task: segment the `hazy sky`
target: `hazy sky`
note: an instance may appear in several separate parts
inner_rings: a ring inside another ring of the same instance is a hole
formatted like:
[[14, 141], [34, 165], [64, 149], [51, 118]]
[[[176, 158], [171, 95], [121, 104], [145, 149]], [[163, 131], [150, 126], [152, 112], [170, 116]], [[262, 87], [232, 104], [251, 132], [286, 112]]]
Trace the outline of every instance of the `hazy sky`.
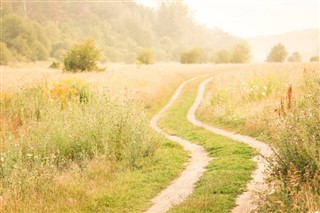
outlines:
[[[191, 10], [197, 23], [204, 24], [211, 28], [217, 27], [229, 33], [245, 37], [249, 37], [259, 35], [269, 35], [310, 28], [320, 28], [320, 0], [184, 0]], [[137, 0], [146, 5], [156, 7], [158, 0]]]

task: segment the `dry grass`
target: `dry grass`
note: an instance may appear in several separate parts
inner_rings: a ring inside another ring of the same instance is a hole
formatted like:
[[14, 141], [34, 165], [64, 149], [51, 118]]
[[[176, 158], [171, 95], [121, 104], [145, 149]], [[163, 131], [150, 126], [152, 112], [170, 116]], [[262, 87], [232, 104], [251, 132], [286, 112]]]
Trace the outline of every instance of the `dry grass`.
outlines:
[[201, 119], [218, 126], [258, 137], [272, 145], [275, 154], [271, 160], [271, 181], [276, 185], [274, 192], [263, 195], [258, 212], [315, 212], [319, 210], [320, 201], [319, 180], [319, 125], [320, 118], [319, 114], [320, 98], [320, 69], [318, 63], [298, 63], [294, 64], [273, 64], [257, 65], [250, 67], [243, 67], [234, 72], [225, 73], [218, 79], [214, 79], [208, 90], [198, 114]]
[[[291, 105], [295, 98], [302, 95], [300, 88], [304, 85], [302, 81], [304, 75], [305, 69], [310, 71], [319, 69], [318, 63], [305, 63], [283, 64], [261, 64], [242, 66], [235, 70], [229, 72], [225, 72], [221, 74], [208, 85], [208, 89], [199, 111], [199, 116], [221, 127], [238, 131], [255, 136], [259, 136], [267, 128], [275, 128], [270, 120], [278, 120], [280, 113], [282, 117]], [[268, 120], [264, 119], [268, 116]]]

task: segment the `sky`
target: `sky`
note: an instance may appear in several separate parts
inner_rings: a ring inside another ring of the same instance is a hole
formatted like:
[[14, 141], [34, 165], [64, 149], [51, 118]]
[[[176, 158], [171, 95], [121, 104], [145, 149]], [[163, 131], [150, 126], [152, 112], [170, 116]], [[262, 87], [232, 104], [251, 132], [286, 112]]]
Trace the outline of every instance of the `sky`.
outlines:
[[[272, 35], [279, 34], [291, 31], [315, 28], [320, 29], [320, 0], [184, 0], [194, 17], [196, 23], [205, 25], [210, 28], [219, 28], [229, 33], [244, 37], [250, 37], [262, 35]], [[157, 3], [160, 0], [136, 0], [145, 5], [152, 7], [157, 7]]]

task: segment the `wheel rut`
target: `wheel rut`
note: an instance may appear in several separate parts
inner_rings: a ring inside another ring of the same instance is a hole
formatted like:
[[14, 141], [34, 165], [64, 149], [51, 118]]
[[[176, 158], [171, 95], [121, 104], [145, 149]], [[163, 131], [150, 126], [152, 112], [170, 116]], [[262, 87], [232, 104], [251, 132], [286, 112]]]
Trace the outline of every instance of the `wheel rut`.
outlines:
[[[192, 81], [205, 77], [203, 76], [187, 80], [178, 87], [167, 104], [150, 120], [150, 125], [154, 130], [170, 140], [179, 143], [189, 154], [189, 159], [186, 163], [184, 169], [178, 178], [174, 179], [170, 184], [155, 197], [152, 199], [153, 205], [144, 213], [159, 213], [166, 212], [175, 205], [179, 204], [192, 194], [195, 184], [200, 178], [206, 170], [206, 167], [209, 163], [211, 159], [205, 149], [201, 146], [176, 136], [170, 135], [160, 128], [157, 124], [157, 122], [160, 118], [174, 103], [180, 94], [185, 85]], [[187, 114], [187, 120], [194, 125], [205, 129], [215, 134], [221, 135], [246, 144], [257, 150], [261, 154], [251, 159], [257, 163], [257, 168], [252, 174], [252, 180], [247, 185], [247, 191], [238, 196], [236, 200], [236, 207], [231, 210], [232, 213], [241, 213], [253, 211], [257, 206], [252, 202], [256, 191], [266, 190], [267, 186], [264, 181], [265, 177], [265, 171], [268, 166], [267, 161], [261, 156], [269, 157], [273, 154], [271, 148], [262, 142], [250, 137], [237, 134], [224, 130], [213, 127], [196, 119], [195, 114], [200, 104], [204, 94], [206, 84], [214, 79], [211, 77], [202, 82], [199, 86], [196, 99]]]
[[168, 211], [172, 207], [180, 203], [186, 199], [190, 195], [191, 195], [194, 189], [194, 184], [196, 183], [206, 170], [205, 168], [209, 163], [211, 159], [205, 149], [201, 146], [200, 146], [176, 136], [170, 135], [161, 129], [157, 124], [157, 122], [164, 113], [172, 106], [175, 101], [179, 96], [184, 86], [188, 83], [202, 77], [198, 77], [189, 80], [181, 84], [174, 93], [167, 105], [162, 108], [162, 110], [153, 117], [150, 122], [151, 127], [156, 131], [161, 134], [168, 139], [172, 141], [176, 142], [182, 146], [189, 154], [189, 161], [185, 163], [185, 168], [182, 172], [179, 177], [172, 181], [170, 185], [162, 191], [154, 198], [152, 199], [153, 205], [145, 213], [160, 213]]
[[198, 92], [197, 96], [195, 101], [188, 112], [187, 119], [194, 125], [205, 129], [213, 133], [224, 136], [236, 141], [244, 143], [257, 150], [261, 154], [251, 159], [257, 163], [257, 167], [255, 171], [251, 175], [252, 179], [247, 185], [247, 191], [238, 196], [236, 200], [236, 207], [232, 209], [231, 213], [241, 213], [250, 212], [256, 209], [257, 206], [252, 202], [255, 200], [255, 192], [262, 191], [268, 187], [264, 180], [265, 178], [265, 171], [268, 166], [268, 162], [263, 157], [270, 157], [273, 152], [269, 146], [264, 143], [253, 138], [213, 127], [200, 121], [196, 119], [195, 114], [203, 98], [206, 84], [213, 80], [213, 78], [208, 78], [199, 85]]

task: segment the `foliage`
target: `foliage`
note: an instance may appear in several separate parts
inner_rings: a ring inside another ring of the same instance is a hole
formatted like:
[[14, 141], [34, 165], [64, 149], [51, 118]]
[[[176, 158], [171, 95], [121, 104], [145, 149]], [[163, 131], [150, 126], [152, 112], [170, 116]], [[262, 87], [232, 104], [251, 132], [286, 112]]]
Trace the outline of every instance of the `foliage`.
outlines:
[[68, 78], [66, 79], [62, 79], [56, 84], [54, 86], [51, 90], [51, 97], [61, 102], [62, 106], [66, 104], [71, 101], [74, 102], [81, 103], [85, 103], [89, 101], [90, 95], [89, 84], [86, 82], [80, 79], [72, 78]]
[[284, 62], [285, 58], [286, 58], [288, 53], [287, 52], [285, 46], [282, 44], [280, 43], [278, 44], [273, 47], [272, 48], [270, 52], [267, 57], [267, 62]]
[[301, 62], [301, 57], [299, 53], [300, 52], [295, 52], [293, 53], [292, 54], [292, 55], [288, 57], [288, 62]]
[[311, 57], [309, 61], [311, 62], [315, 62], [320, 61], [320, 56], [314, 56], [312, 57]]
[[60, 69], [61, 67], [61, 66], [60, 62], [56, 61], [53, 61], [49, 67], [49, 68], [54, 69]]
[[154, 59], [153, 52], [149, 49], [142, 49], [142, 51], [141, 49], [137, 55], [137, 61], [139, 61], [139, 63], [144, 64], [152, 64], [154, 63]]
[[4, 16], [2, 22], [2, 41], [12, 53], [12, 60], [30, 60], [34, 61], [39, 60], [45, 60], [49, 57], [49, 53], [51, 50], [51, 44], [43, 28], [36, 22], [32, 21], [28, 19], [25, 19], [18, 15], [10, 14], [11, 15]]
[[0, 43], [0, 50], [1, 48], [0, 55], [0, 65], [8, 65], [8, 63], [12, 60], [12, 56], [13, 57], [11, 52], [7, 47], [5, 43], [1, 42]]
[[[81, 93], [86, 87], [85, 82], [75, 79], [63, 80], [52, 88], [47, 85], [39, 85], [21, 90], [5, 98], [1, 97], [0, 104], [2, 111], [0, 134], [2, 141], [0, 149], [0, 183], [2, 195], [6, 194], [6, 205], [17, 206], [17, 200], [26, 202], [23, 197], [36, 198], [37, 194], [51, 195], [63, 188], [64, 192], [53, 199], [63, 199], [66, 192], [70, 196], [76, 193], [82, 196], [87, 195], [81, 191], [70, 191], [78, 188], [71, 181], [65, 180], [72, 188], [59, 186], [60, 177], [69, 169], [69, 175], [77, 173], [77, 167], [81, 176], [78, 183], [82, 181], [86, 165], [93, 160], [104, 162], [106, 167], [122, 167], [122, 171], [139, 169], [153, 159], [155, 152], [158, 148], [159, 138], [150, 128], [142, 112], [137, 110], [129, 94], [122, 99], [112, 98], [107, 94], [91, 93], [90, 98], [86, 102], [81, 101]], [[106, 176], [96, 175], [86, 177], [96, 183], [96, 178], [102, 178], [107, 181], [110, 173], [106, 172]], [[66, 102], [66, 107], [61, 109], [61, 99]], [[172, 178], [172, 173], [165, 180]], [[45, 203], [38, 204], [44, 206], [46, 201], [41, 200]], [[100, 204], [99, 208], [103, 208], [104, 204]], [[68, 98], [62, 99], [65, 94]], [[71, 97], [77, 97], [76, 101]]]
[[[24, 2], [7, 1], [3, 3], [3, 9], [1, 15], [3, 19], [3, 28], [4, 42], [13, 54], [12, 61], [24, 60], [28, 61], [43, 60], [49, 56], [61, 60], [63, 56], [73, 42], [79, 42], [86, 37], [92, 37], [96, 42], [98, 47], [102, 49], [103, 61], [135, 63], [136, 55], [131, 55], [138, 52], [142, 48], [152, 49], [156, 60], [173, 61], [171, 60], [179, 61], [181, 52], [188, 46], [195, 46], [211, 52], [218, 48], [223, 48], [238, 41], [239, 39], [220, 30], [211, 30], [203, 26], [196, 25], [188, 7], [183, 1], [174, 1], [159, 4], [159, 8], [157, 10], [140, 5], [133, 1], [128, 2], [122, 1], [118, 1], [105, 3], [97, 2], [82, 2], [78, 4], [70, 4], [64, 1], [53, 2], [51, 1], [44, 1], [40, 4], [29, 2], [26, 5], [27, 12], [25, 17], [24, 10]], [[13, 37], [10, 32], [17, 32]], [[46, 10], [50, 7], [50, 11]], [[35, 42], [38, 41], [40, 45]]]
[[203, 63], [205, 61], [204, 54], [203, 50], [200, 48], [195, 48], [188, 51], [182, 52], [180, 56], [180, 62], [183, 64], [190, 64]]
[[319, 137], [320, 115], [319, 111], [320, 103], [320, 76], [319, 69], [316, 65], [294, 64], [274, 64], [270, 65], [264, 65], [267, 76], [262, 75], [262, 66], [252, 72], [257, 76], [243, 75], [248, 72], [248, 67], [244, 68], [243, 73], [237, 69], [238, 79], [234, 79], [234, 73], [213, 82], [212, 87], [207, 94], [206, 101], [199, 109], [198, 115], [201, 119], [218, 126], [251, 135], [268, 143], [274, 149], [275, 155], [270, 158], [270, 187], [265, 194], [261, 194], [261, 200], [258, 212], [314, 212], [318, 210], [320, 202], [320, 193], [319, 189], [320, 177], [320, 160], [319, 156], [320, 150]]
[[304, 78], [304, 91], [308, 96], [298, 100], [294, 107], [296, 110], [287, 112], [287, 116], [281, 128], [275, 133], [276, 137], [274, 137], [272, 142], [277, 149], [277, 154], [276, 159], [277, 164], [274, 168], [274, 174], [278, 175], [282, 178], [288, 175], [289, 167], [294, 166], [295, 170], [303, 175], [307, 172], [311, 179], [320, 169], [320, 161], [319, 157], [320, 149], [320, 137], [319, 133], [320, 119], [320, 114], [319, 110], [320, 104], [320, 75], [316, 73]]
[[221, 49], [215, 52], [213, 56], [213, 62], [218, 64], [223, 63], [246, 63], [250, 61], [250, 47], [247, 42], [243, 41], [241, 41], [233, 46], [232, 48], [226, 49]]
[[276, 183], [275, 192], [270, 194], [264, 195], [264, 202], [259, 205], [262, 211], [274, 211], [275, 209], [288, 212], [315, 212], [319, 210], [320, 202], [320, 160], [319, 156], [320, 150], [320, 137], [319, 133], [320, 119], [319, 106], [320, 108], [320, 77], [319, 73], [312, 72], [305, 75], [302, 90], [307, 95], [297, 100], [294, 106], [294, 110], [288, 111], [285, 118], [279, 127], [278, 130], [272, 133], [271, 143], [274, 147], [275, 159], [271, 161], [273, 182]]
[[100, 51], [96, 46], [94, 41], [90, 39], [87, 40], [81, 43], [74, 45], [66, 54], [64, 60], [64, 67], [66, 71], [76, 72], [91, 71], [98, 71], [99, 69], [96, 64], [100, 57]]
[[250, 48], [247, 42], [243, 41], [234, 46], [232, 51], [232, 55], [231, 62], [234, 63], [245, 63], [249, 62], [250, 58]]
[[225, 49], [221, 49], [223, 50], [220, 50], [215, 53], [214, 52], [213, 58], [213, 62], [217, 64], [226, 63], [230, 63], [231, 61], [231, 56], [232, 58], [231, 52]]

